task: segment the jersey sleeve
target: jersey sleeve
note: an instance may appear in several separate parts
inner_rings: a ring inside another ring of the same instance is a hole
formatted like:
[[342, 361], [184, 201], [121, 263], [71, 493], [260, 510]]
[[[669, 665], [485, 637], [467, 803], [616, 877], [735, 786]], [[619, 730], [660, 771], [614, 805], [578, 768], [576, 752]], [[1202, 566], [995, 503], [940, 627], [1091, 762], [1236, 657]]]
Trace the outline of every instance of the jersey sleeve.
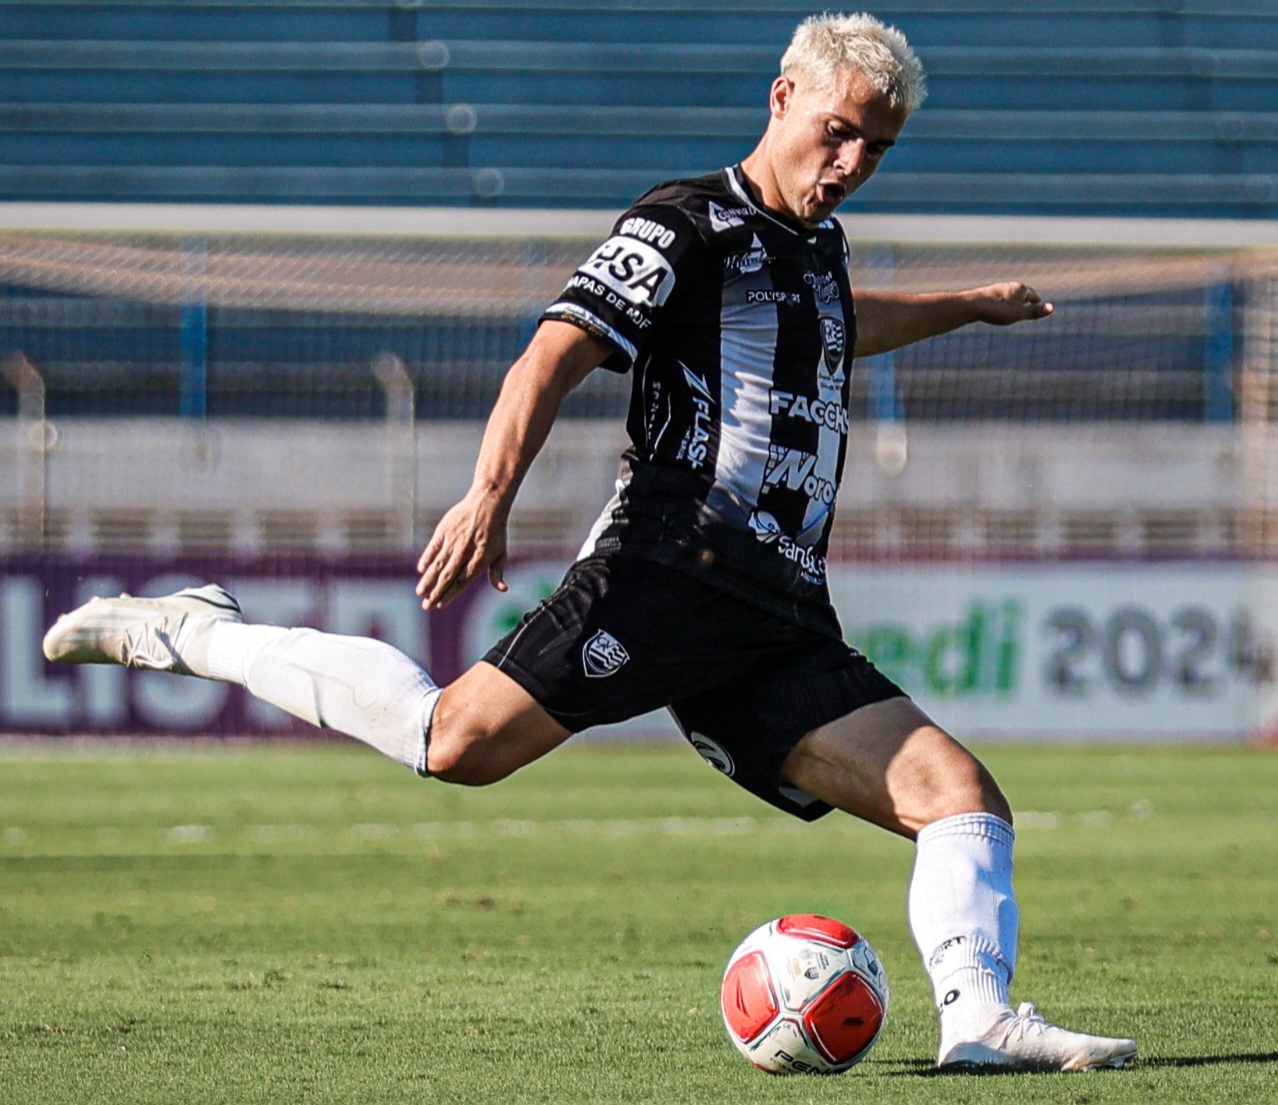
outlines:
[[611, 236], [591, 253], [568, 281], [561, 295], [542, 314], [541, 321], [552, 319], [572, 323], [606, 342], [614, 351], [602, 366], [618, 372], [627, 372], [641, 354], [675, 289], [690, 280], [700, 265], [703, 242], [694, 224], [680, 209], [672, 205], [644, 203], [632, 208], [614, 224]]

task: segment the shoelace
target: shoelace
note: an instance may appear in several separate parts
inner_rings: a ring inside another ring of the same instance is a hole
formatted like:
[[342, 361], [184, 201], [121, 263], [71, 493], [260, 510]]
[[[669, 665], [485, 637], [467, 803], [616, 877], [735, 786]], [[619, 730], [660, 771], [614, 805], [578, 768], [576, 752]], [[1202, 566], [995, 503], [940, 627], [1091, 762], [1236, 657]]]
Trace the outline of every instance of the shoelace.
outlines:
[[1022, 1041], [1027, 1037], [1041, 1035], [1048, 1026], [1044, 1017], [1038, 1013], [1033, 1003], [1024, 1001], [1018, 1007], [1014, 1016], [1006, 1022], [997, 1045], [1000, 1049], [1006, 1047], [1009, 1043]]
[[123, 631], [120, 650], [122, 664], [129, 667], [166, 668], [172, 665], [176, 657], [165, 636], [158, 630], [152, 631], [152, 622], [146, 622]]

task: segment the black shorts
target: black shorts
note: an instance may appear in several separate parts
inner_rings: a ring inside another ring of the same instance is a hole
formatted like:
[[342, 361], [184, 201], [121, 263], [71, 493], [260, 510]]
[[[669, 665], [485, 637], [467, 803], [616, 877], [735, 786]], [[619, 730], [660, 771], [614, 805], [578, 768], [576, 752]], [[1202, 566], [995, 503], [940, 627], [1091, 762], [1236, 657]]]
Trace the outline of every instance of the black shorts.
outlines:
[[586, 560], [573, 566], [556, 592], [528, 615], [483, 658], [520, 684], [558, 722], [573, 732], [628, 719], [667, 706], [687, 739], [709, 763], [764, 800], [807, 821], [829, 812], [829, 805], [781, 783], [780, 770], [788, 754], [807, 732], [869, 704], [904, 694], [860, 654], [842, 642], [778, 618], [675, 569], [647, 561], [616, 557]]

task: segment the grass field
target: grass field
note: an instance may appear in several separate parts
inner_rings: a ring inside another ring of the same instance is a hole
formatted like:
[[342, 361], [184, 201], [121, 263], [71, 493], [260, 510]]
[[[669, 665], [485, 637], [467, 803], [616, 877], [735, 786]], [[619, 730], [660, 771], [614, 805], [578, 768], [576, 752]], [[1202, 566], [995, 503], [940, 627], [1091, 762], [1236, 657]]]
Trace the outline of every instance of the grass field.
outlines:
[[[1278, 753], [1254, 750], [987, 749], [985, 755], [1021, 814], [1017, 879], [1023, 914], [1021, 965], [1013, 993], [1070, 1026], [1137, 1037], [1141, 1062], [1127, 1071], [1077, 1075], [936, 1075], [931, 999], [903, 918], [910, 845], [837, 814], [810, 828], [775, 814], [718, 777], [685, 748], [570, 747], [496, 788], [474, 792], [422, 782], [360, 747], [203, 747], [59, 755], [38, 748], [0, 752], [0, 1101], [7, 1105], [206, 1102], [691, 1103], [1258, 1103], [1278, 1101]], [[753, 1070], [729, 1047], [717, 1014], [717, 982], [736, 940], [769, 916], [796, 910], [828, 912], [858, 926], [878, 948], [892, 980], [893, 1004], [885, 1036], [864, 1064], [840, 1078], [773, 1078]]]

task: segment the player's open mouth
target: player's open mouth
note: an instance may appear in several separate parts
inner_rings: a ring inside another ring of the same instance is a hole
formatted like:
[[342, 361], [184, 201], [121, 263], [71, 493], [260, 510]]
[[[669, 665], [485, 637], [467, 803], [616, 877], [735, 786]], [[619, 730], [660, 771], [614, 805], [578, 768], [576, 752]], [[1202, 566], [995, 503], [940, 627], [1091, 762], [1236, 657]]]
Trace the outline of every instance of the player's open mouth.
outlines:
[[823, 205], [840, 203], [846, 198], [847, 189], [840, 184], [832, 182], [819, 182], [817, 187], [819, 200]]

